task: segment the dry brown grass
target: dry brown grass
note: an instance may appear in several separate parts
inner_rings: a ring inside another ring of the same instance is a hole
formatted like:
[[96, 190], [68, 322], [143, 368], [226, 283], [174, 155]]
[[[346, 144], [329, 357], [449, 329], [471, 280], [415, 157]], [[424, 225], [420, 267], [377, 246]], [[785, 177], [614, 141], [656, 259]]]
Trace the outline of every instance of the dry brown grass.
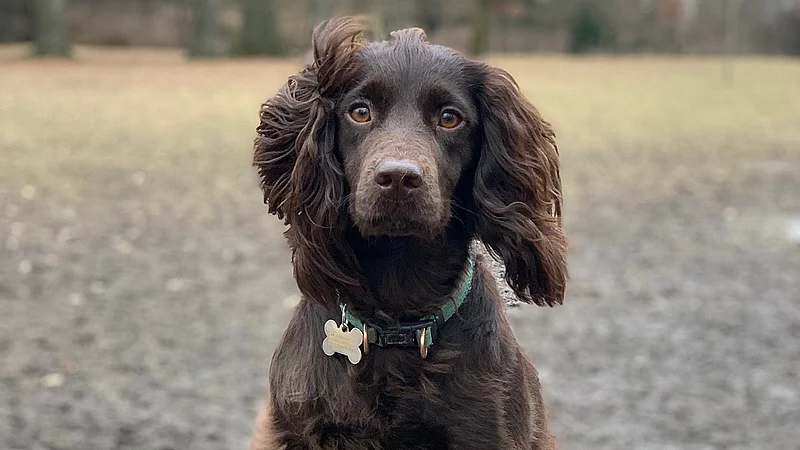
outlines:
[[[77, 49], [73, 61], [27, 59], [25, 46], [0, 48], [0, 383], [0, 448], [234, 448], [244, 446], [257, 403], [265, 395], [265, 368], [297, 295], [279, 220], [265, 217], [250, 159], [258, 108], [300, 64], [295, 60], [234, 60], [186, 63], [177, 51]], [[572, 277], [565, 306], [555, 309], [513, 308], [510, 313], [516, 334], [539, 370], [554, 429], [564, 448], [789, 448], [797, 442], [798, 289], [798, 246], [786, 238], [788, 226], [800, 224], [800, 63], [796, 60], [753, 58], [737, 60], [734, 84], [722, 84], [720, 60], [704, 58], [632, 58], [537, 56], [525, 58], [495, 57], [492, 62], [511, 71], [529, 97], [555, 125], [561, 150]]]
[[[15, 189], [26, 183], [34, 183], [68, 197], [79, 198], [94, 187], [92, 179], [78, 175], [92, 168], [107, 167], [112, 173], [127, 174], [140, 170], [167, 173], [176, 169], [204, 179], [210, 196], [233, 188], [231, 182], [246, 170], [258, 103], [273, 93], [300, 62], [293, 60], [238, 60], [186, 63], [179, 51], [77, 48], [74, 61], [20, 59], [25, 48], [14, 46], [0, 49], [0, 61], [5, 61], [0, 76], [0, 119], [3, 125], [2, 152], [9, 163], [3, 171], [3, 189]], [[721, 61], [707, 58], [597, 58], [575, 59], [553, 56], [524, 58], [497, 57], [492, 61], [514, 74], [527, 95], [555, 125], [567, 166], [565, 172], [568, 190], [582, 187], [568, 166], [576, 158], [590, 158], [599, 151], [634, 163], [615, 169], [615, 177], [637, 183], [639, 189], [660, 181], [658, 159], [641, 157], [666, 152], [688, 152], [686, 163], [674, 168], [676, 182], [692, 176], [689, 169], [699, 161], [718, 159], [721, 164], [737, 155], [759, 153], [758, 146], [800, 142], [800, 82], [800, 64], [792, 60], [757, 58], [737, 60], [735, 82], [730, 86], [721, 81]]]

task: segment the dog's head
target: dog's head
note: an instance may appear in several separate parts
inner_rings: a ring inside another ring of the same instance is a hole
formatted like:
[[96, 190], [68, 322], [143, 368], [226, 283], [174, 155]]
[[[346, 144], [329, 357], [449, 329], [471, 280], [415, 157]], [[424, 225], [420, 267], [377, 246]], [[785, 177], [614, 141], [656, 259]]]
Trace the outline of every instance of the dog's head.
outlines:
[[456, 185], [474, 164], [479, 133], [479, 114], [470, 88], [475, 82], [466, 69], [467, 61], [450, 49], [426, 44], [421, 29], [408, 29], [392, 33], [391, 41], [373, 44], [356, 55], [356, 81], [337, 102], [335, 113], [338, 124], [338, 146], [348, 184], [351, 190], [350, 213], [360, 232], [365, 235], [415, 236], [430, 238], [441, 234], [451, 218]]
[[523, 96], [508, 73], [468, 59], [448, 48], [427, 44], [423, 30], [409, 29], [392, 33], [390, 41], [367, 44], [361, 41], [361, 26], [349, 18], [333, 19], [314, 30], [314, 62], [290, 79], [280, 92], [262, 106], [254, 154], [269, 211], [285, 219], [288, 226], [287, 236], [294, 252], [295, 275], [302, 293], [313, 299], [328, 303], [338, 292], [351, 296], [368, 295], [356, 258], [348, 244], [348, 236], [410, 236], [433, 241], [453, 227], [464, 227], [506, 263], [506, 279], [521, 299], [541, 305], [562, 303], [566, 279], [566, 243], [561, 228], [561, 191], [557, 149], [550, 126]]

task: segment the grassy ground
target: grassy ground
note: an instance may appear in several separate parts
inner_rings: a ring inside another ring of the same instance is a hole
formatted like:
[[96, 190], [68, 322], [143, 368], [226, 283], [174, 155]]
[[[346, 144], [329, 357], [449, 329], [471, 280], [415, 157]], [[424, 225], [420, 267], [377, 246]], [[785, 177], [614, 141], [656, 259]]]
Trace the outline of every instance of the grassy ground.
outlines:
[[[76, 62], [21, 60], [18, 47], [0, 51], [0, 449], [228, 449], [245, 447], [257, 404], [264, 395], [269, 358], [297, 295], [279, 222], [265, 213], [249, 161], [258, 107], [297, 67], [297, 61], [230, 61], [185, 64], [178, 53], [78, 50]], [[555, 309], [511, 308], [516, 333], [540, 370], [554, 428], [564, 448], [711, 449], [793, 448], [800, 440], [800, 387], [800, 235], [800, 64], [797, 60], [751, 59], [736, 61], [733, 85], [722, 84], [719, 60], [688, 58], [573, 59], [546, 57], [496, 58], [492, 62], [509, 70], [557, 129], [562, 155], [572, 278], [565, 306]]]

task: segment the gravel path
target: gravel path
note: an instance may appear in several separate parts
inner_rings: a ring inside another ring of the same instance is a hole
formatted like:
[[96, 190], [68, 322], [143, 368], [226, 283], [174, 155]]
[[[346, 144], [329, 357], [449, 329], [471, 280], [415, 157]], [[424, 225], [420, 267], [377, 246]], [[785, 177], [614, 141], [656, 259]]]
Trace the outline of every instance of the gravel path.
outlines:
[[[197, 151], [176, 170], [112, 163], [53, 163], [40, 173], [21, 153], [59, 140], [56, 131], [37, 136], [38, 126], [11, 125], [18, 133], [0, 139], [0, 146], [20, 163], [0, 177], [0, 326], [0, 448], [9, 450], [178, 449], [240, 449], [246, 446], [257, 407], [266, 392], [266, 375], [271, 355], [297, 297], [279, 221], [265, 215], [246, 157], [252, 114], [228, 119], [221, 113], [215, 119], [244, 124], [228, 136], [209, 126], [196, 148], [237, 148], [235, 158], [217, 150]], [[800, 449], [800, 196], [800, 155], [797, 145], [742, 132], [709, 145], [701, 134], [658, 146], [618, 145], [612, 151], [566, 145], [562, 148], [567, 230], [571, 240], [571, 281], [565, 306], [551, 309], [517, 305], [508, 309], [514, 328], [540, 372], [553, 427], [564, 449]], [[47, 175], [62, 171], [77, 184], [72, 190], [46, 183]], [[128, 148], [146, 148], [133, 133], [108, 142], [134, 142]], [[12, 106], [16, 118], [42, 110]], [[66, 109], [69, 102], [47, 97], [52, 107]], [[66, 145], [81, 149], [85, 144], [78, 134]], [[80, 91], [67, 74], [58, 79]], [[251, 104], [259, 99], [247, 91]]]

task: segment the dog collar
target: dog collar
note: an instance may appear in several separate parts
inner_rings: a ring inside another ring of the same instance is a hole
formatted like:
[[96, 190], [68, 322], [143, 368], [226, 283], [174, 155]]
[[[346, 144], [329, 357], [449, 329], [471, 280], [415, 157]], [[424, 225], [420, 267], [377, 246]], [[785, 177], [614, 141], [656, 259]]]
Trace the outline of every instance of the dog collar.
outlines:
[[339, 304], [346, 323], [362, 332], [362, 344], [364, 353], [368, 353], [370, 344], [380, 347], [399, 347], [418, 348], [423, 359], [427, 357], [428, 350], [437, 338], [441, 327], [452, 317], [467, 300], [471, 291], [474, 274], [475, 256], [470, 252], [466, 269], [459, 284], [448, 300], [433, 314], [428, 315], [416, 322], [403, 322], [392, 324], [374, 320], [361, 320], [347, 311], [344, 304]]

